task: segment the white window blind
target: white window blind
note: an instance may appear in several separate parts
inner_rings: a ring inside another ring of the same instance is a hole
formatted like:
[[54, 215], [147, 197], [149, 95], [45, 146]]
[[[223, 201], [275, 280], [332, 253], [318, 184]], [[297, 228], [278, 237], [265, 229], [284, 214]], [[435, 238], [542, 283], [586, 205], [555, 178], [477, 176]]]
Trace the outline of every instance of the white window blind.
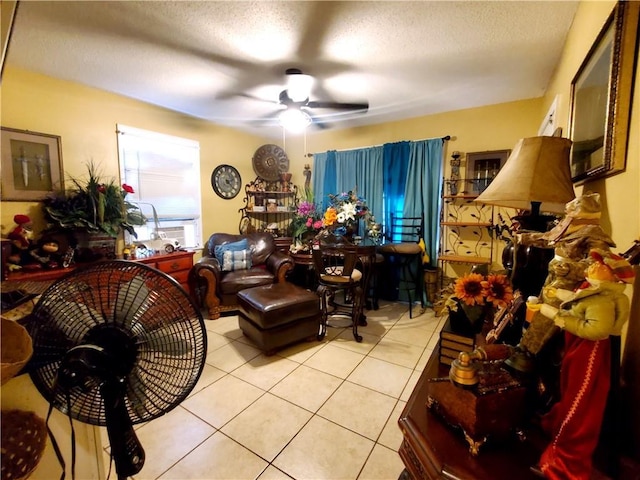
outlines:
[[150, 222], [145, 226], [136, 228], [139, 240], [147, 240], [156, 229], [151, 205], [155, 207], [159, 223], [158, 230], [163, 231], [171, 238], [177, 238], [184, 247], [198, 247], [202, 244], [201, 219], [200, 165], [199, 142], [118, 124], [117, 131], [121, 178], [122, 182], [132, 186], [135, 193], [127, 195], [127, 200], [138, 205]]

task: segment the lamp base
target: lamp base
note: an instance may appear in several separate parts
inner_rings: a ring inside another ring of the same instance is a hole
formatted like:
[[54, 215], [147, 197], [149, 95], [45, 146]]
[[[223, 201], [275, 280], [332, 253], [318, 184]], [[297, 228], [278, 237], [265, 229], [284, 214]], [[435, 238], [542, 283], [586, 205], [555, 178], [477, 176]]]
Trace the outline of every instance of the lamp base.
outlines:
[[509, 243], [503, 250], [502, 259], [503, 265], [506, 269], [514, 289], [520, 290], [524, 298], [531, 296], [539, 296], [540, 293], [548, 274], [548, 265], [554, 254], [553, 248], [546, 248], [527, 245]]
[[538, 232], [544, 232], [548, 231], [553, 224], [557, 217], [552, 215], [542, 215], [533, 213], [528, 215], [521, 215], [513, 217], [520, 225], [523, 230], [533, 231]]

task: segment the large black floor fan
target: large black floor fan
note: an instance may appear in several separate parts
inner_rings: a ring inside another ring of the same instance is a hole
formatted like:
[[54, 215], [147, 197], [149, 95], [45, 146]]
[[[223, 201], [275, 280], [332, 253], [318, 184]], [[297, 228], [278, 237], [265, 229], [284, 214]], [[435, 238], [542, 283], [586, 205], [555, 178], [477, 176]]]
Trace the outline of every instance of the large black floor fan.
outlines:
[[133, 429], [134, 424], [149, 421], [170, 411], [185, 399], [195, 385], [203, 369], [207, 347], [206, 335], [202, 315], [187, 294], [174, 279], [159, 271], [140, 263], [116, 260], [96, 264], [76, 270], [55, 282], [44, 293], [34, 309], [28, 328], [33, 340], [34, 353], [30, 366], [30, 375], [38, 390], [52, 406], [73, 418], [93, 425], [106, 426], [118, 478], [122, 479], [137, 474], [144, 465], [145, 453]]

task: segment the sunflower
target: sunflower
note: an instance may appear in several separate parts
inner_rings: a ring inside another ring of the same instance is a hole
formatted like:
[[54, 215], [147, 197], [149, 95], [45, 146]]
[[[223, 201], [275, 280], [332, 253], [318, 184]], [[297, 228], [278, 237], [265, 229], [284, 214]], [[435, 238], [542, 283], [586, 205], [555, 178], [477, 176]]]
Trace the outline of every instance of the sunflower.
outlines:
[[496, 308], [506, 307], [508, 303], [512, 301], [513, 297], [513, 289], [508, 283], [506, 276], [501, 274], [490, 274], [485, 281], [481, 282], [485, 293], [486, 301], [491, 303]]
[[485, 301], [486, 291], [483, 285], [484, 281], [484, 277], [480, 274], [474, 273], [470, 273], [460, 278], [456, 281], [454, 295], [462, 302], [470, 306], [477, 305], [482, 305]]

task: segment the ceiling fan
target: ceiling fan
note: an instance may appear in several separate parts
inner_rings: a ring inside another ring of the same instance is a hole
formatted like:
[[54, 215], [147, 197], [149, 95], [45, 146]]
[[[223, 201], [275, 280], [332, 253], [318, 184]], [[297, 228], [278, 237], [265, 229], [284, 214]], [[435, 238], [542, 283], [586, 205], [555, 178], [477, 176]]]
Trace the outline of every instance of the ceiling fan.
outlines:
[[294, 68], [288, 68], [285, 73], [287, 80], [286, 89], [280, 92], [278, 103], [286, 108], [270, 114], [268, 117], [277, 117], [280, 125], [289, 130], [301, 130], [312, 123], [319, 127], [324, 128], [324, 124], [310, 113], [310, 109], [326, 109], [346, 111], [359, 111], [363, 113], [367, 111], [369, 106], [368, 102], [358, 103], [348, 103], [329, 101], [320, 101], [310, 100], [311, 88], [313, 84], [313, 77], [303, 73], [300, 69]]

